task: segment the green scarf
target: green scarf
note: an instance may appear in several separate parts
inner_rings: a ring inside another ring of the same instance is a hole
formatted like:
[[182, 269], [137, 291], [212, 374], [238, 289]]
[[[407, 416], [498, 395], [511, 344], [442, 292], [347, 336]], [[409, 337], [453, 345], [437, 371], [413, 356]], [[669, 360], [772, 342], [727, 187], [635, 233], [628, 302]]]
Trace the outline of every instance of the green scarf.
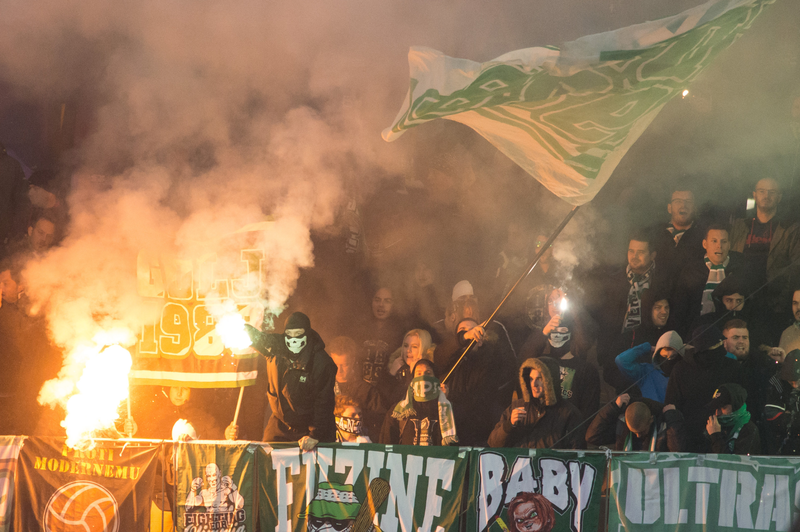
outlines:
[[430, 376], [422, 376], [413, 378], [407, 391], [406, 398], [396, 405], [391, 416], [400, 420], [409, 418], [416, 415], [412, 399], [421, 402], [433, 400], [438, 400], [438, 409], [443, 445], [450, 445], [458, 442], [452, 407], [445, 394], [441, 392], [439, 380]]
[[743, 404], [739, 409], [729, 414], [718, 416], [717, 419], [721, 426], [727, 430], [729, 435], [727, 442], [728, 447], [732, 452], [736, 440], [742, 428], [750, 421], [751, 415], [746, 409], [746, 404]]

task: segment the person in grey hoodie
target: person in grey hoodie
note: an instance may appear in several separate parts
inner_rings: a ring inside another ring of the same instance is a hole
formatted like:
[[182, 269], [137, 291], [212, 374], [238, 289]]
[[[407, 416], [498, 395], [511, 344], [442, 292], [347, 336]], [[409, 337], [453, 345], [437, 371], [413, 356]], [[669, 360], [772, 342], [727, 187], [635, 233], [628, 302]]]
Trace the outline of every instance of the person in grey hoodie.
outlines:
[[[615, 361], [622, 374], [636, 383], [641, 391], [643, 397], [663, 403], [665, 399], [668, 379], [671, 372], [683, 353], [684, 345], [680, 335], [674, 331], [668, 331], [660, 337], [655, 347], [646, 342], [625, 351], [616, 357]], [[642, 361], [646, 356], [650, 361]]]

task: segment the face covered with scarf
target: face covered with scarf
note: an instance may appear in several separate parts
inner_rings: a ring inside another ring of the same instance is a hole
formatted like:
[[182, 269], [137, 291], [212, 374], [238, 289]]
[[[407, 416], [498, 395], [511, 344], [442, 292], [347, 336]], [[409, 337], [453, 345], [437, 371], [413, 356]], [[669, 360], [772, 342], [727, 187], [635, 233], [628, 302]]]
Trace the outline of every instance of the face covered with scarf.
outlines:
[[423, 364], [417, 363], [414, 369], [414, 376], [411, 382], [410, 386], [412, 390], [414, 400], [418, 402], [424, 402], [433, 400], [438, 398], [440, 387], [440, 382], [434, 375], [433, 369], [427, 364]]

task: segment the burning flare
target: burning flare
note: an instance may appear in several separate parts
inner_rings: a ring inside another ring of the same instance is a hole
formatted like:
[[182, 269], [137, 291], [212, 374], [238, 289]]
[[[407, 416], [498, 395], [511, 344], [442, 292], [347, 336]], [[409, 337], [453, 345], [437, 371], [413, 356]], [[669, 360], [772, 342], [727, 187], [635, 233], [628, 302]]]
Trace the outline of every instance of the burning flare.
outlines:
[[[100, 431], [112, 429], [115, 421], [119, 418], [118, 407], [129, 395], [128, 375], [132, 365], [132, 359], [129, 351], [117, 343], [121, 340], [119, 334], [98, 334], [93, 341], [79, 345], [70, 352], [58, 378], [46, 382], [39, 395], [39, 403], [54, 406], [58, 404], [66, 410], [66, 417], [60, 424], [66, 429], [67, 445], [73, 448], [90, 446], [92, 438]], [[123, 335], [129, 339], [131, 335], [127, 333]]]
[[245, 319], [239, 314], [226, 314], [219, 318], [215, 328], [225, 346], [231, 349], [238, 350], [246, 349], [252, 345], [251, 340], [245, 329]]

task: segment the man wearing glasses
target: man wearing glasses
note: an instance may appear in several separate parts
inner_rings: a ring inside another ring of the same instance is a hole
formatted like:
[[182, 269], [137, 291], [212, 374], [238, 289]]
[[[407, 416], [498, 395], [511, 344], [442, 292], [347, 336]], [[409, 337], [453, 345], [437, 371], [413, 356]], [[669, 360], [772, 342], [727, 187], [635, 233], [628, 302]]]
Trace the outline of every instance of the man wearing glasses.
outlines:
[[659, 268], [665, 279], [674, 281], [685, 263], [689, 260], [702, 257], [704, 253], [702, 245], [703, 233], [696, 220], [696, 206], [694, 194], [691, 190], [677, 188], [673, 190], [667, 210], [670, 215], [670, 222], [660, 227], [655, 244], [655, 249], [658, 258]]

